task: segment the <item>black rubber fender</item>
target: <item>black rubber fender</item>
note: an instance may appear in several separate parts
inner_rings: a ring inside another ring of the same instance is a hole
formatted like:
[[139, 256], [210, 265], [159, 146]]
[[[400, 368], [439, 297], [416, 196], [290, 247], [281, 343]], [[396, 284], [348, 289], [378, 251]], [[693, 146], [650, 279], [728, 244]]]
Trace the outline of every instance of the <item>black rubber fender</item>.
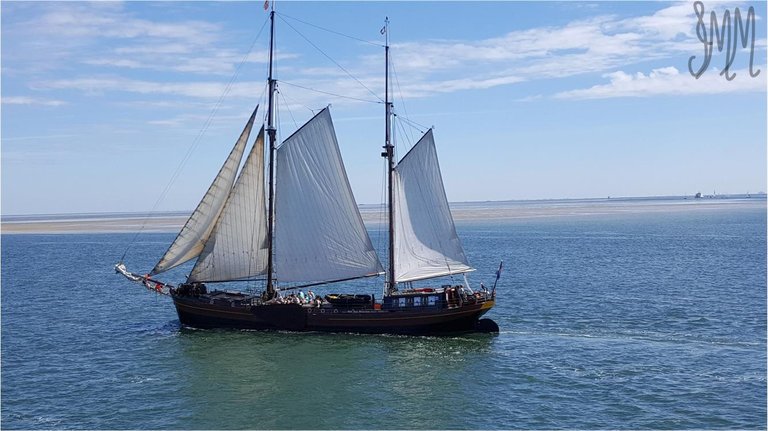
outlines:
[[497, 323], [492, 320], [487, 318], [483, 318], [478, 320], [475, 325], [475, 330], [479, 332], [488, 333], [499, 333], [499, 327]]

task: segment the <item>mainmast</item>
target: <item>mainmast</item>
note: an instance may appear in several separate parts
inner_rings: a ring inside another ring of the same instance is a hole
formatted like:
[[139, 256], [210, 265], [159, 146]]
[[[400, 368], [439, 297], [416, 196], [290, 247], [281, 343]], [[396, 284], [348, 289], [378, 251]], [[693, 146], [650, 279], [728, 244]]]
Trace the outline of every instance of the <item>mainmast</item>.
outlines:
[[382, 147], [386, 150], [380, 154], [387, 159], [388, 169], [388, 197], [389, 241], [389, 267], [386, 293], [391, 294], [396, 290], [395, 272], [394, 233], [394, 148], [391, 142], [391, 111], [392, 105], [389, 99], [389, 55], [388, 32], [388, 16], [385, 20], [384, 32], [385, 38], [385, 145]]
[[269, 66], [268, 85], [269, 89], [267, 119], [267, 129], [269, 141], [268, 206], [268, 226], [267, 239], [268, 251], [267, 274], [267, 282], [266, 291], [268, 299], [274, 298], [275, 290], [273, 276], [274, 212], [274, 164], [276, 145], [276, 128], [274, 124], [274, 94], [276, 90], [276, 81], [273, 77], [274, 34], [274, 20], [275, 14], [273, 1], [270, 16], [270, 37]]

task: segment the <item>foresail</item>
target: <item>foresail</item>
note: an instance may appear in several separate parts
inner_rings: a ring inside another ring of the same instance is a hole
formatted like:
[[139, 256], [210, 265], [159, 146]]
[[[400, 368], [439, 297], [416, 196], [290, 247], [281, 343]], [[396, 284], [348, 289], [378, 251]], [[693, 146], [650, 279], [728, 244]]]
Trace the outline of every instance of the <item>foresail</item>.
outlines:
[[274, 240], [275, 278], [282, 282], [303, 282], [341, 280], [379, 274], [383, 269], [365, 228], [349, 184], [339, 149], [329, 110], [325, 108], [284, 142], [277, 150], [276, 183], [275, 235]]
[[396, 166], [394, 179], [395, 185], [395, 238], [394, 242], [395, 256], [395, 281], [405, 282], [472, 271], [474, 269], [469, 266], [455, 228], [445, 192], [431, 128]]
[[189, 277], [189, 281], [198, 282], [228, 281], [250, 279], [266, 272], [268, 251], [266, 239], [267, 235], [264, 183], [264, 128], [262, 127], [241, 171], [213, 231], [204, 248]]
[[227, 199], [232, 187], [251, 131], [258, 107], [258, 105], [252, 114], [234, 147], [204, 196], [172, 244], [150, 273], [154, 275], [168, 270], [198, 256], [202, 251], [207, 240], [210, 235]]

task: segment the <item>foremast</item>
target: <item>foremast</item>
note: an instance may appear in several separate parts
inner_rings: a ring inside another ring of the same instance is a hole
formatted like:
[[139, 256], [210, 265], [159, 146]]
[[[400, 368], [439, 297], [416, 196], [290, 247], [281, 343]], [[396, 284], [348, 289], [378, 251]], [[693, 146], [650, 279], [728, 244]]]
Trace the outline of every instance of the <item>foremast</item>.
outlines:
[[387, 276], [386, 293], [388, 295], [392, 294], [396, 289], [395, 268], [395, 259], [394, 238], [395, 234], [394, 225], [395, 220], [394, 203], [394, 173], [395, 169], [394, 152], [394, 146], [391, 141], [391, 114], [392, 104], [389, 99], [389, 58], [388, 27], [389, 21], [386, 17], [384, 26], [385, 46], [385, 139], [384, 152], [380, 155], [387, 159], [388, 187], [388, 239], [389, 246], [388, 251], [389, 267]]
[[272, 9], [270, 12], [270, 38], [269, 61], [268, 88], [269, 92], [268, 98], [267, 125], [267, 130], [269, 141], [269, 159], [268, 182], [268, 220], [267, 243], [268, 249], [266, 293], [267, 299], [272, 299], [275, 295], [273, 259], [274, 231], [274, 165], [276, 145], [276, 128], [274, 122], [274, 94], [276, 90], [276, 81], [273, 77], [274, 33], [274, 19], [275, 15], [274, 6], [274, 2], [272, 2]]

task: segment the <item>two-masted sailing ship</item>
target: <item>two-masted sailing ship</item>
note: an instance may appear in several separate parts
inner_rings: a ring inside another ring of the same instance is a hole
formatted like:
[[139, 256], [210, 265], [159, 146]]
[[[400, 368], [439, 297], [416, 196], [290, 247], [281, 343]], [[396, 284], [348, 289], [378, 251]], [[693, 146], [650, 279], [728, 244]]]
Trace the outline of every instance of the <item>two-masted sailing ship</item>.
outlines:
[[[261, 127], [241, 169], [241, 163], [257, 114], [257, 107], [208, 190], [164, 255], [147, 275], [131, 274], [121, 261], [114, 269], [126, 277], [171, 297], [182, 325], [200, 328], [234, 328], [273, 330], [413, 334], [436, 334], [477, 331], [498, 332], [498, 327], [492, 320], [480, 318], [495, 305], [495, 288], [472, 291], [467, 282], [412, 289], [413, 281], [463, 274], [471, 270], [457, 233], [445, 193], [432, 130], [428, 130], [397, 164], [390, 135], [392, 107], [389, 97], [389, 45], [385, 44], [385, 137], [382, 155], [388, 162], [388, 269], [384, 268], [372, 244], [352, 192], [342, 160], [329, 107], [322, 110], [278, 145], [276, 135], [274, 103], [277, 82], [273, 77], [274, 28], [275, 8], [270, 13], [271, 28], [266, 126]], [[387, 274], [381, 299], [372, 294], [350, 294], [304, 295], [303, 288]], [[264, 280], [264, 289], [261, 294], [209, 288], [218, 282]], [[197, 258], [185, 282], [176, 286], [159, 281], [157, 275]]]

